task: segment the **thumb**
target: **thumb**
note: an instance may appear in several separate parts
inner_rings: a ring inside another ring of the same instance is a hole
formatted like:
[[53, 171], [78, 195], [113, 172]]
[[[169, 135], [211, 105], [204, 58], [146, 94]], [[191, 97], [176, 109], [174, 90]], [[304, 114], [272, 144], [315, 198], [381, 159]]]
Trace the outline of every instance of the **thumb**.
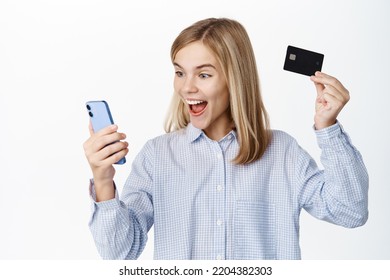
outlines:
[[317, 76], [320, 75], [320, 72], [317, 71], [315, 74], [310, 77], [311, 80], [314, 84], [316, 88], [317, 94], [317, 98], [322, 96], [323, 94], [324, 88], [325, 90], [325, 85], [321, 83], [317, 82]]
[[321, 83], [320, 83], [313, 81], [313, 77], [311, 80], [312, 80], [315, 86], [317, 93], [317, 98], [322, 96], [323, 94], [323, 90], [324, 92], [325, 86]]
[[323, 94], [323, 90], [324, 92], [325, 86], [323, 84], [319, 83], [314, 82], [316, 83], [314, 83], [316, 88], [317, 93], [317, 97], [321, 97]]
[[91, 137], [94, 133], [94, 132], [91, 121], [90, 119], [89, 124], [89, 131]]

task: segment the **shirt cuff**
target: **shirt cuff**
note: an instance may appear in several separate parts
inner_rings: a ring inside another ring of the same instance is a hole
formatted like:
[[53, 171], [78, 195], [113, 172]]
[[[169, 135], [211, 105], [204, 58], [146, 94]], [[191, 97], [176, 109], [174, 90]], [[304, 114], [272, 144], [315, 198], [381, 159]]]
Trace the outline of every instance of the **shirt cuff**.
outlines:
[[120, 205], [119, 197], [115, 183], [114, 181], [115, 193], [115, 197], [112, 199], [104, 201], [98, 202], [96, 200], [96, 195], [94, 183], [93, 179], [90, 179], [89, 191], [90, 197], [94, 206], [100, 209], [111, 209], [118, 208]]
[[333, 125], [319, 130], [315, 130], [314, 125], [313, 127], [315, 131], [315, 133], [317, 137], [317, 141], [320, 148], [324, 148], [331, 147], [336, 150], [343, 150], [345, 146], [346, 145], [350, 145], [350, 141], [349, 137], [345, 131], [344, 130], [341, 124], [338, 121]]
[[314, 125], [313, 124], [313, 128], [318, 138], [331, 138], [335, 136], [339, 133], [342, 128], [341, 124], [337, 121], [336, 122], [336, 123], [328, 127], [318, 130], [316, 129]]

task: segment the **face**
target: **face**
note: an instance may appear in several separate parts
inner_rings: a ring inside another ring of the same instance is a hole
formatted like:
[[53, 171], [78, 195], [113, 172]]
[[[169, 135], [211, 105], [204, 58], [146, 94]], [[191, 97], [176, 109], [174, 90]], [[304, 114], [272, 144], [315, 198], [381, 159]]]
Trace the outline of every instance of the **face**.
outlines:
[[175, 93], [180, 95], [187, 107], [192, 125], [204, 131], [208, 137], [214, 140], [218, 140], [224, 137], [232, 128], [232, 123], [229, 108], [229, 94], [226, 81], [223, 75], [221, 67], [217, 60], [211, 51], [200, 42], [194, 42], [181, 49], [176, 55], [174, 62], [175, 74], [174, 85]]

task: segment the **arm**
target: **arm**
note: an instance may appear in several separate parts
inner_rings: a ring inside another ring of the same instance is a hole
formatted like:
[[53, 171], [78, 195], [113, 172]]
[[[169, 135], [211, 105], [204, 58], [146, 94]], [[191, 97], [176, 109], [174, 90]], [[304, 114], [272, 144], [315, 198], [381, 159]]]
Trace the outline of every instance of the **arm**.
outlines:
[[325, 220], [329, 222], [347, 227], [355, 227], [363, 225], [367, 221], [368, 215], [368, 174], [360, 154], [352, 144], [348, 136], [343, 130], [338, 122], [334, 125], [316, 132], [318, 143], [322, 151], [321, 160], [325, 170], [319, 170], [313, 160], [308, 154], [298, 147], [299, 151], [297, 151], [298, 159], [296, 168], [299, 192], [299, 199], [301, 206], [312, 215], [319, 219]]
[[[90, 189], [93, 202], [93, 213], [89, 225], [97, 248], [103, 259], [136, 259], [141, 253], [146, 243], [148, 227], [144, 221], [149, 220], [151, 204], [150, 197], [141, 192], [135, 195], [139, 199], [135, 201], [130, 201], [126, 204], [118, 198], [118, 194], [115, 187], [114, 180], [115, 171], [113, 164], [126, 155], [128, 151], [128, 144], [122, 141], [126, 136], [122, 133], [117, 133], [117, 126], [113, 125], [105, 128], [94, 134], [90, 123], [90, 137], [84, 144], [84, 150], [93, 174]], [[134, 170], [142, 169], [142, 166], [135, 164]], [[139, 179], [148, 185], [148, 180]]]
[[303, 186], [300, 190], [300, 205], [315, 217], [348, 227], [356, 227], [364, 224], [368, 217], [368, 175], [360, 154], [352, 144], [348, 136], [337, 122], [337, 117], [350, 98], [348, 90], [335, 78], [317, 71], [311, 78], [315, 85], [317, 92], [314, 120], [318, 144], [322, 151], [321, 160], [324, 167], [324, 171], [319, 171], [313, 160], [305, 153], [299, 153], [297, 172], [300, 179], [299, 186]]
[[[97, 248], [103, 259], [137, 259], [143, 251], [147, 241], [147, 234], [153, 223], [152, 175], [152, 162], [147, 144], [135, 159], [132, 166], [132, 170], [126, 182], [120, 200], [116, 190], [114, 199], [101, 202], [94, 201], [93, 206], [93, 213], [89, 225]], [[94, 188], [91, 184], [91, 193], [93, 199], [94, 197]]]

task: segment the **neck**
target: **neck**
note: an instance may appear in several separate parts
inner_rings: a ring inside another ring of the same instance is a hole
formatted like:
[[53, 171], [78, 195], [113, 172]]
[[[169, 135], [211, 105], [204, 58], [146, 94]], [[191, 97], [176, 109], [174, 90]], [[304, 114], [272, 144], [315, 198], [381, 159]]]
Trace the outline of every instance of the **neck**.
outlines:
[[228, 126], [213, 128], [207, 128], [203, 130], [207, 137], [215, 141], [218, 141], [225, 137], [231, 131], [235, 128], [233, 124], [229, 124]]

